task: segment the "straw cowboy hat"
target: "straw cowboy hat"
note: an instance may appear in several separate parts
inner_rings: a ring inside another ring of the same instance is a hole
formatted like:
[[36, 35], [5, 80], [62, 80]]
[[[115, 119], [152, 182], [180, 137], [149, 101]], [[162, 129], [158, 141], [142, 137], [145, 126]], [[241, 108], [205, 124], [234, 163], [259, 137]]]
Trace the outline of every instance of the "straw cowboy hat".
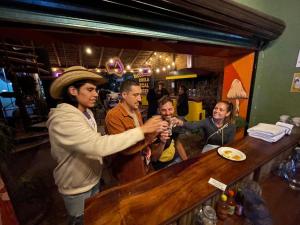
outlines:
[[89, 71], [85, 68], [80, 66], [74, 66], [67, 68], [61, 75], [61, 76], [56, 79], [52, 84], [50, 88], [50, 95], [55, 99], [60, 99], [62, 94], [63, 89], [68, 86], [77, 81], [82, 80], [91, 80], [93, 81], [98, 85], [105, 83], [107, 81], [103, 77], [93, 72]]

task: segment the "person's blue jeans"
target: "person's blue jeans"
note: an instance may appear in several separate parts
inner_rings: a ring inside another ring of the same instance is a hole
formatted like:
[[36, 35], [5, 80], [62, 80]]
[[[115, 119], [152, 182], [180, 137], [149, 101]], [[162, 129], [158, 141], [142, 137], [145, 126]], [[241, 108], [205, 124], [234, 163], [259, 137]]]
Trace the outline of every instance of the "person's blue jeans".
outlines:
[[100, 184], [98, 183], [90, 190], [86, 192], [74, 195], [62, 195], [68, 214], [70, 218], [69, 225], [83, 225], [84, 204], [85, 199], [86, 199], [93, 196], [99, 192], [99, 188]]

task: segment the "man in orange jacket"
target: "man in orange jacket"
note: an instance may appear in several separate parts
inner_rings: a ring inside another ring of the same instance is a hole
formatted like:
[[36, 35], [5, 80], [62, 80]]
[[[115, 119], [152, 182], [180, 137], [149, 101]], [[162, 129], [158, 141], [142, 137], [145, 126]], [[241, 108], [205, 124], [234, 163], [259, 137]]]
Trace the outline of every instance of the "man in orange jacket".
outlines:
[[[142, 126], [143, 123], [141, 114], [139, 111], [139, 105], [141, 101], [141, 88], [138, 82], [134, 80], [126, 80], [121, 84], [120, 91], [122, 99], [119, 104], [109, 111], [105, 119], [106, 127], [108, 134], [117, 134], [136, 127]], [[122, 184], [136, 179], [142, 177], [148, 173], [152, 169], [149, 165], [150, 161], [151, 151], [150, 147], [148, 146], [154, 139], [158, 134], [157, 132], [145, 136], [145, 140], [139, 142], [133, 146], [123, 151], [118, 153], [113, 157], [112, 162], [112, 170], [113, 174], [117, 179], [120, 184]], [[168, 124], [169, 123], [165, 122], [165, 129], [167, 133]]]

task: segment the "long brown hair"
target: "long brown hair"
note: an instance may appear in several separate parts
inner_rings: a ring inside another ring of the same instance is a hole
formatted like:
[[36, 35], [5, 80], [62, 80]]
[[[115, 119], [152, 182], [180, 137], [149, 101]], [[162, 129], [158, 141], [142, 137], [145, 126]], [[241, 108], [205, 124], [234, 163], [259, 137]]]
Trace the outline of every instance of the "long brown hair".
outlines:
[[227, 112], [230, 112], [230, 115], [229, 116], [225, 118], [224, 123], [224, 124], [227, 123], [234, 123], [234, 106], [232, 102], [223, 100], [218, 102], [217, 101], [217, 105], [219, 103], [224, 103], [227, 107]]

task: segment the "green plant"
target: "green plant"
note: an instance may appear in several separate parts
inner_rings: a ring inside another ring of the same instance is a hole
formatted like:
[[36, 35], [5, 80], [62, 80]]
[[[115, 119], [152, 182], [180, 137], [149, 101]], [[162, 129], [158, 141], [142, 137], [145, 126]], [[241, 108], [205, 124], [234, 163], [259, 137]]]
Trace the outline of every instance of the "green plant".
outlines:
[[239, 116], [237, 116], [234, 118], [235, 124], [237, 129], [239, 129], [243, 128], [247, 126], [247, 121], [243, 118]]

